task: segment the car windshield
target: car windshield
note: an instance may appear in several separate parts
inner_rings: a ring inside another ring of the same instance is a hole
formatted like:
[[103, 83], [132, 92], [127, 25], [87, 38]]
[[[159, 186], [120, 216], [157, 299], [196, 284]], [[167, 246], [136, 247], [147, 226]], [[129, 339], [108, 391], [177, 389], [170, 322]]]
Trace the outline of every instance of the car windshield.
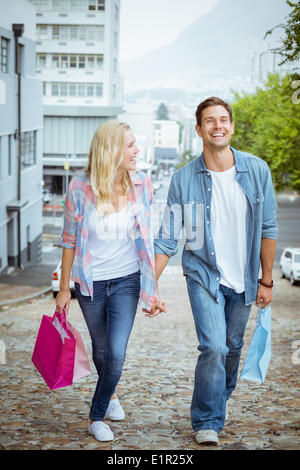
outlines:
[[295, 254], [294, 257], [294, 259], [295, 263], [300, 263], [300, 252], [299, 254]]

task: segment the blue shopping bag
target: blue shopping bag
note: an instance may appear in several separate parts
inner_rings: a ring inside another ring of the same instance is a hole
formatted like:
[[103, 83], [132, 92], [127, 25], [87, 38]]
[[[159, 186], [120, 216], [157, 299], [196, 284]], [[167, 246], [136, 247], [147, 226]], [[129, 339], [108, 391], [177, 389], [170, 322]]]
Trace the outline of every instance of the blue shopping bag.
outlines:
[[256, 326], [249, 349], [247, 353], [240, 377], [242, 379], [258, 383], [263, 383], [265, 379], [271, 356], [271, 307], [270, 305], [263, 309], [259, 308], [257, 313], [256, 322]]

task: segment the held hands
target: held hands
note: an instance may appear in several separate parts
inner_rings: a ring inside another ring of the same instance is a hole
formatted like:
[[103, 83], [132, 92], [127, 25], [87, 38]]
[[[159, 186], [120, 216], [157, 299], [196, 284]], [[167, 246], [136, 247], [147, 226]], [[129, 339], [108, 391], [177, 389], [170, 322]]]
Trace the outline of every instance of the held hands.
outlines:
[[259, 306], [263, 309], [267, 307], [267, 305], [269, 305], [272, 300], [272, 288], [267, 287], [260, 285], [259, 285], [257, 293], [256, 304], [257, 308]]
[[158, 291], [158, 289], [156, 289], [155, 297], [154, 298], [154, 302], [152, 303], [151, 310], [142, 309], [142, 311], [146, 313], [145, 316], [150, 318], [154, 317], [158, 315], [162, 312], [167, 312], [165, 304], [165, 302], [161, 302]]
[[66, 315], [68, 314], [71, 298], [71, 294], [69, 289], [67, 290], [60, 290], [57, 295], [56, 300], [56, 310], [61, 314], [63, 310], [65, 311]]

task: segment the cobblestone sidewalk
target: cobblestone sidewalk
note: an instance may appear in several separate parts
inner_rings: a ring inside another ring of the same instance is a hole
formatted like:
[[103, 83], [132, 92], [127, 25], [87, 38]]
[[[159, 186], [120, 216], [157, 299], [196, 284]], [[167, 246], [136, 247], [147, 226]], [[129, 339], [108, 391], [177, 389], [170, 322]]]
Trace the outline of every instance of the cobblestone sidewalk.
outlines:
[[[126, 421], [110, 423], [116, 439], [111, 443], [100, 443], [87, 433], [88, 412], [96, 381], [96, 373], [93, 365], [91, 375], [71, 387], [50, 392], [31, 362], [31, 355], [42, 315], [54, 313], [54, 301], [50, 294], [33, 302], [7, 308], [0, 312], [2, 359], [0, 366], [1, 388], [1, 426], [0, 449], [97, 449], [126, 450], [145, 449], [208, 449], [194, 442], [190, 419], [190, 405], [193, 387], [194, 369], [198, 355], [197, 341], [184, 278], [177, 267], [171, 267], [163, 275], [160, 288], [161, 298], [167, 302], [168, 312], [153, 319], [147, 319], [139, 310], [129, 344], [123, 374], [117, 391], [126, 413]], [[300, 362], [296, 347], [300, 348], [299, 321], [300, 287], [292, 287], [286, 279], [279, 280], [274, 288], [272, 345], [273, 355], [266, 381], [262, 386], [240, 381], [234, 393], [230, 416], [221, 434], [218, 449], [299, 449], [299, 403], [297, 392]], [[81, 333], [90, 357], [91, 351], [89, 336], [76, 300], [71, 305], [69, 320]], [[255, 325], [256, 308], [254, 306], [247, 328], [241, 364], [242, 365]]]

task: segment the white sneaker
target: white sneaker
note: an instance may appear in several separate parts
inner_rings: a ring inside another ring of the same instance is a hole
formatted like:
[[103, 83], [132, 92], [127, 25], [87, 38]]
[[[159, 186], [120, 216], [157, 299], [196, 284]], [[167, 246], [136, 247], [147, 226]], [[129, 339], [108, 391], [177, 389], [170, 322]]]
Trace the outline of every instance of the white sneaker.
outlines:
[[97, 440], [102, 441], [111, 441], [115, 438], [111, 430], [107, 424], [102, 421], [95, 421], [92, 425], [89, 421], [88, 430]]
[[198, 444], [218, 444], [218, 437], [217, 432], [211, 429], [209, 430], [201, 430], [197, 431], [196, 436], [195, 434], [195, 439]]
[[108, 407], [107, 412], [107, 418], [111, 419], [113, 421], [125, 420], [125, 414], [123, 409], [120, 403], [119, 402], [118, 398], [114, 398], [116, 399], [111, 400]]

